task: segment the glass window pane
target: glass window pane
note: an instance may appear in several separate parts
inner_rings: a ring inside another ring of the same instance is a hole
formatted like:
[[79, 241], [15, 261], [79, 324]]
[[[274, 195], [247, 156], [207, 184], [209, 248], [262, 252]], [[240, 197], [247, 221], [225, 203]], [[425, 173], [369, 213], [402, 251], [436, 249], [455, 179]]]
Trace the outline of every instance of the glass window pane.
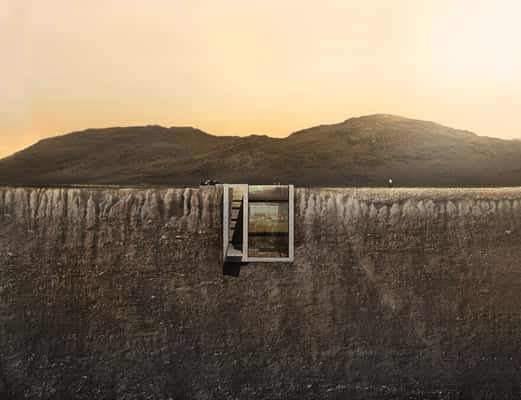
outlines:
[[289, 201], [289, 189], [287, 185], [283, 186], [281, 185], [249, 185], [249, 201]]
[[249, 201], [248, 254], [251, 257], [289, 257], [289, 205], [287, 201], [283, 202], [277, 201]]

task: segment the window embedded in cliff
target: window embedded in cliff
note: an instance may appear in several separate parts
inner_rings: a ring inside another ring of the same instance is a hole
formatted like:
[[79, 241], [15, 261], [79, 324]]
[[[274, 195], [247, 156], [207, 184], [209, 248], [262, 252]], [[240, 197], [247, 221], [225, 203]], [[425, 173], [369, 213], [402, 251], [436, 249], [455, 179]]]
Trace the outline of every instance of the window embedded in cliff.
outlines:
[[294, 187], [290, 185], [265, 185], [225, 184], [224, 188], [223, 237], [223, 250], [225, 262], [289, 262], [294, 260]]

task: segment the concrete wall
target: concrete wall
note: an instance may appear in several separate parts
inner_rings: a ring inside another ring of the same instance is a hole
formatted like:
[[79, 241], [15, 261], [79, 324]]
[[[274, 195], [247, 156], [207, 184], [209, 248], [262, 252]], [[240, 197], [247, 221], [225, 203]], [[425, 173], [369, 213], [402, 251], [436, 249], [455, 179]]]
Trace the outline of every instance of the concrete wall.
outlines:
[[224, 276], [220, 258], [220, 192], [216, 189], [119, 189], [115, 188], [29, 189], [0, 188], [0, 399], [372, 399], [480, 399], [519, 398], [521, 381], [521, 189], [474, 190], [350, 189], [297, 189], [296, 194], [296, 261], [291, 264], [253, 264], [242, 266], [239, 277]]

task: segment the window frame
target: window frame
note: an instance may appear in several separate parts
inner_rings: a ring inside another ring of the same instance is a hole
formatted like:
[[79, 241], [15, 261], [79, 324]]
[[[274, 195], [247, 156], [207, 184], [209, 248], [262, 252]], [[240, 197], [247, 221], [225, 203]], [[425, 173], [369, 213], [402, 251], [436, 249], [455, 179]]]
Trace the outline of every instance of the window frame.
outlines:
[[254, 185], [257, 186], [284, 186], [288, 188], [288, 257], [252, 257], [248, 255], [249, 249], [249, 184], [223, 184], [223, 257], [226, 262], [228, 244], [229, 246], [230, 204], [230, 190], [235, 188], [243, 190], [243, 215], [242, 236], [243, 240], [241, 262], [294, 262], [294, 222], [295, 218], [294, 205], [294, 185]]

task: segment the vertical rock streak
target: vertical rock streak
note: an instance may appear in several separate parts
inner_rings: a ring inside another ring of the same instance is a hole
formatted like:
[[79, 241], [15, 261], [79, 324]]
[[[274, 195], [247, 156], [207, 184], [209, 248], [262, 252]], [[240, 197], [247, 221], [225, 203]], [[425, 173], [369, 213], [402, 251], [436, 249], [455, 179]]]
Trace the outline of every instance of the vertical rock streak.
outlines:
[[216, 189], [58, 188], [54, 189], [0, 188], [0, 397], [11, 398], [242, 398], [331, 398], [337, 395], [358, 398], [515, 398], [519, 394], [521, 347], [521, 276], [518, 263], [521, 258], [521, 189], [297, 189], [295, 202], [296, 258], [293, 264], [253, 264], [242, 266], [239, 278], [223, 276], [220, 251], [220, 191]]

